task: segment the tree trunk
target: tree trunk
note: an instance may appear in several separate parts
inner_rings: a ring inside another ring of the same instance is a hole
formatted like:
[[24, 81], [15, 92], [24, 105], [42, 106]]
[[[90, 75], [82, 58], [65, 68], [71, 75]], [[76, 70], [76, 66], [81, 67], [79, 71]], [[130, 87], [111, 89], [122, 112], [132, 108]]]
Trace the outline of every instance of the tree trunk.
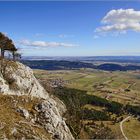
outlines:
[[12, 52], [13, 57], [13, 61], [15, 61], [15, 51]]
[[1, 49], [1, 57], [4, 58], [4, 55], [5, 51], [2, 47]]

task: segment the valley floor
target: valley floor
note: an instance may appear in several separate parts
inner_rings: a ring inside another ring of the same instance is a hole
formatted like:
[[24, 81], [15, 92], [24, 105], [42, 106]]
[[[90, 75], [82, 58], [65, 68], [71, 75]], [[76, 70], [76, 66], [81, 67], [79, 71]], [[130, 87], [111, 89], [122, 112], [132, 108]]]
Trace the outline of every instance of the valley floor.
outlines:
[[106, 99], [116, 101], [125, 104], [129, 103], [135, 105], [140, 105], [140, 76], [139, 78], [140, 72], [135, 71], [121, 72], [120, 71], [112, 72], [101, 71], [89, 69], [82, 69], [80, 70], [74, 70], [68, 71], [64, 70], [58, 71], [52, 71], [38, 70], [34, 70], [36, 77], [42, 81], [44, 80], [44, 82], [47, 80], [51, 81], [52, 86], [63, 85], [67, 86], [66, 87], [78, 89], [82, 90], [86, 90], [88, 94], [94, 95], [106, 98]]

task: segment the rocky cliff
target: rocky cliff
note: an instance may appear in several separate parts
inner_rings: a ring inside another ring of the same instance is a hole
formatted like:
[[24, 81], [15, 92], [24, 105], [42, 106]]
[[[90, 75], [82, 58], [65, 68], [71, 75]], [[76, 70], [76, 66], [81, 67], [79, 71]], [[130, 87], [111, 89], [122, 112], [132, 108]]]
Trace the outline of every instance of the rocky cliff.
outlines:
[[[0, 128], [0, 138], [16, 139], [19, 138], [25, 139], [29, 138], [34, 139], [53, 139], [68, 140], [72, 140], [74, 139], [62, 116], [61, 115], [65, 107], [62, 102], [57, 102], [52, 98], [49, 95], [40, 84], [35, 77], [34, 78], [33, 72], [30, 68], [18, 62], [8, 61], [9, 60], [5, 60], [1, 62], [0, 85], [0, 94], [1, 92], [0, 99], [1, 103], [0, 104], [2, 110], [0, 110], [0, 123], [1, 121]], [[5, 115], [6, 119], [3, 117]], [[8, 113], [11, 112], [10, 114]]]

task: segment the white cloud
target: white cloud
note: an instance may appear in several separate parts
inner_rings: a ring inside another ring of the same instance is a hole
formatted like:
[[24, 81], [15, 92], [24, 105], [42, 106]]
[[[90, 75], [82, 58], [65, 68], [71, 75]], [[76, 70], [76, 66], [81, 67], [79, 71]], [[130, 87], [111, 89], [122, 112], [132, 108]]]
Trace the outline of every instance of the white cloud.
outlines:
[[61, 38], [70, 38], [75, 36], [73, 35], [61, 34], [59, 34], [58, 37]]
[[116, 32], [125, 33], [129, 30], [137, 32], [140, 32], [140, 11], [136, 11], [133, 9], [120, 9], [116, 10], [112, 10], [107, 13], [106, 16], [102, 19], [101, 23], [105, 25], [97, 28], [96, 28], [95, 32], [101, 33], [103, 32], [107, 33], [105, 32], [113, 32], [111, 31]]
[[79, 45], [75, 44], [64, 43], [54, 42], [50, 42], [40, 41], [36, 41], [22, 40], [23, 41], [19, 41], [18, 44], [24, 46], [29, 46], [38, 47], [36, 48], [41, 47], [45, 47], [43, 48], [50, 47], [74, 47]]
[[136, 11], [133, 9], [120, 9], [116, 10], [113, 10], [109, 11], [105, 17], [103, 18], [102, 22], [105, 23], [119, 23], [117, 22], [121, 23], [125, 23], [130, 22], [128, 23], [135, 22], [140, 22], [140, 11]]

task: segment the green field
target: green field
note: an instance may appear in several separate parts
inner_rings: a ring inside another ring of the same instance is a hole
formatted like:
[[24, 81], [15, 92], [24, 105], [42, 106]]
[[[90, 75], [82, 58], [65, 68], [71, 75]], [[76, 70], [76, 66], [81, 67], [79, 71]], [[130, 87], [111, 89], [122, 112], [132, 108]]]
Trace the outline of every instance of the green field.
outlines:
[[140, 103], [140, 79], [139, 74], [140, 73], [131, 71], [132, 72], [118, 72], [120, 71], [114, 72], [110, 72], [91, 70], [83, 70], [63, 71], [52, 71], [34, 70], [35, 74], [37, 77], [37, 78], [46, 80], [47, 79], [55, 79], [60, 78], [66, 83], [65, 86], [71, 88], [79, 89], [82, 90], [86, 90], [88, 94], [94, 95], [106, 98], [106, 99], [116, 101], [125, 104], [129, 103], [133, 105], [139, 105]]

